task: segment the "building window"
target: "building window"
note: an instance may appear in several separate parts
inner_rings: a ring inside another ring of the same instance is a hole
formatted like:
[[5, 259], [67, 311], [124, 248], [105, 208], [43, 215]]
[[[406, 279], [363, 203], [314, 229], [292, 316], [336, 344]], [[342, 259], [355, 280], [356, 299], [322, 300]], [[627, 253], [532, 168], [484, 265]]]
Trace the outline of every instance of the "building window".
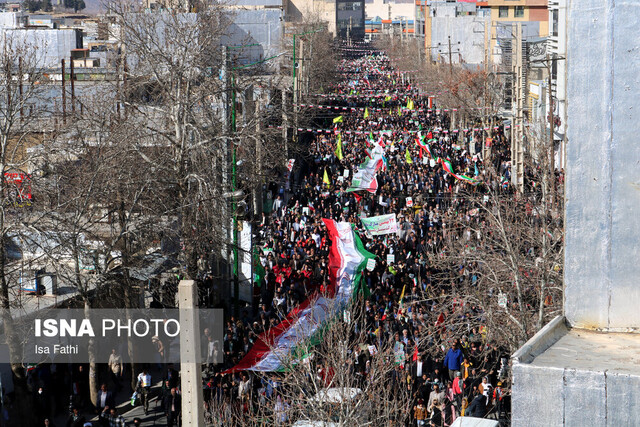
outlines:
[[339, 2], [338, 5], [338, 10], [345, 11], [357, 11], [362, 9], [362, 6], [360, 2]]
[[507, 6], [499, 6], [499, 17], [502, 18], [507, 18], [509, 15], [509, 7]]
[[515, 6], [514, 16], [517, 18], [523, 18], [524, 16], [524, 6]]
[[551, 11], [552, 31], [552, 36], [557, 37], [558, 35], [558, 26], [559, 24], [558, 19], [558, 15], [559, 11], [557, 10], [553, 10]]

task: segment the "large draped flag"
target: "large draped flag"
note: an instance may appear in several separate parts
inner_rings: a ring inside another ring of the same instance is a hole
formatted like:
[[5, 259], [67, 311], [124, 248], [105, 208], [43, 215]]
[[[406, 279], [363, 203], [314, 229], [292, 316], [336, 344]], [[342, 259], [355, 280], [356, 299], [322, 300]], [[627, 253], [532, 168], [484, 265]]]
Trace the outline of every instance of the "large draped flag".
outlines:
[[321, 342], [326, 323], [341, 313], [358, 293], [366, 294], [368, 290], [362, 279], [362, 272], [370, 259], [375, 256], [367, 251], [350, 223], [324, 219], [332, 243], [329, 256], [329, 272], [330, 282], [325, 292], [321, 293], [316, 292], [289, 313], [281, 323], [260, 334], [252, 348], [238, 364], [224, 373], [230, 373], [245, 370], [268, 372], [283, 371], [288, 365], [297, 363], [300, 356], [307, 352], [308, 347]]
[[370, 116], [369, 115], [368, 107], [366, 107], [365, 110], [363, 118], [366, 119]]
[[338, 116], [333, 119], [333, 122], [334, 124], [338, 123], [342, 123], [343, 121], [343, 116], [341, 115], [342, 116]]
[[330, 187], [331, 183], [331, 182], [328, 175], [326, 168], [325, 167], [323, 178], [323, 183]]
[[335, 154], [339, 161], [340, 160], [341, 161], [343, 159], [342, 146], [341, 136], [338, 132], [337, 139], [337, 146], [335, 150]]
[[409, 110], [414, 110], [415, 106], [414, 107], [414, 103], [412, 99], [409, 99], [407, 102], [407, 107], [405, 107]]

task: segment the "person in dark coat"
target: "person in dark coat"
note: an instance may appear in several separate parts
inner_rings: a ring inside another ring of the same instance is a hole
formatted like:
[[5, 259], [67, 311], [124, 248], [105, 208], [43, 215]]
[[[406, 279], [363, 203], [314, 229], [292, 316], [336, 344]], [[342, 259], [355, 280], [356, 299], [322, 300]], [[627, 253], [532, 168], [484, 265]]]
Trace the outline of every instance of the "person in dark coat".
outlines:
[[476, 391], [475, 396], [473, 400], [465, 412], [465, 416], [468, 416], [482, 418], [486, 413], [486, 397], [480, 393]]
[[172, 427], [174, 424], [178, 425], [179, 421], [181, 406], [181, 396], [177, 392], [176, 388], [172, 388], [170, 394], [164, 397], [163, 401], [163, 405], [165, 413], [167, 417], [167, 426]]
[[102, 413], [105, 407], [116, 407], [112, 392], [107, 390], [107, 386], [104, 382], [98, 391], [98, 395], [96, 407], [96, 413]]

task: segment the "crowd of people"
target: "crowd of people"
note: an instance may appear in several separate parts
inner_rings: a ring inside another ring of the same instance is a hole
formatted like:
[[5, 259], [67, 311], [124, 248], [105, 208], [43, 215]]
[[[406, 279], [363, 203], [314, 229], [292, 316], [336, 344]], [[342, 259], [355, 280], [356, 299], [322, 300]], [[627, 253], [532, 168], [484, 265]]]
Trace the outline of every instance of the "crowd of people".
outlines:
[[[449, 425], [461, 414], [483, 417], [490, 410], [498, 417], [504, 417], [508, 411], [507, 356], [500, 346], [487, 342], [481, 307], [465, 307], [461, 313], [472, 318], [465, 333], [457, 336], [445, 327], [434, 333], [433, 325], [452, 308], [441, 307], [431, 295], [447, 291], [450, 284], [435, 278], [428, 257], [443, 250], [449, 217], [474, 208], [455, 196], [463, 191], [475, 192], [486, 185], [509, 193], [509, 145], [502, 128], [478, 132], [451, 132], [449, 115], [427, 107], [428, 97], [407, 82], [402, 82], [385, 54], [377, 53], [343, 60], [339, 68], [345, 79], [336, 85], [329, 105], [352, 108], [336, 119], [333, 133], [316, 133], [310, 146], [311, 161], [292, 172], [289, 192], [282, 187], [272, 188], [276, 196], [271, 211], [264, 214], [260, 225], [263, 237], [260, 261], [267, 271], [261, 287], [259, 308], [253, 317], [247, 311], [239, 319], [231, 318], [225, 327], [224, 344], [225, 364], [214, 369], [206, 384], [211, 401], [223, 401], [225, 410], [214, 415], [219, 419], [252, 414], [254, 402], [270, 402], [280, 421], [291, 420], [284, 409], [294, 406], [278, 390], [287, 387], [277, 376], [267, 377], [247, 372], [223, 373], [236, 365], [260, 336], [281, 321], [313, 291], [322, 291], [329, 286], [328, 257], [332, 243], [322, 222], [324, 217], [357, 225], [368, 252], [376, 255], [376, 267], [363, 273], [365, 285], [371, 294], [363, 301], [368, 346], [376, 346], [375, 352], [388, 347], [403, 354], [390, 371], [398, 389], [409, 390], [411, 403], [404, 413], [407, 425]], [[374, 193], [348, 191], [353, 175], [373, 144], [384, 146], [387, 166], [377, 171], [377, 188]], [[368, 237], [360, 225], [360, 218], [395, 213], [398, 219], [398, 233]], [[355, 345], [350, 373], [367, 382], [369, 352]], [[470, 176], [481, 186], [458, 179], [435, 158], [448, 159], [455, 173]], [[494, 173], [487, 174], [482, 155], [490, 152]], [[420, 147], [416, 140], [422, 136], [430, 142], [430, 152]], [[325, 381], [328, 368], [318, 361], [315, 365]], [[435, 343], [450, 342], [449, 349]], [[440, 334], [438, 341], [429, 336], [433, 333]], [[338, 138], [342, 149], [336, 150]]]
[[[453, 282], [438, 276], [428, 259], [444, 250], [449, 226], [454, 216], [468, 216], [474, 205], [459, 194], [480, 193], [488, 188], [510, 193], [510, 147], [503, 128], [454, 133], [448, 113], [429, 107], [429, 97], [399, 75], [384, 52], [354, 54], [354, 48], [340, 64], [341, 80], [335, 85], [328, 105], [351, 108], [338, 117], [329, 118], [335, 128], [330, 134], [314, 132], [307, 159], [301, 157], [286, 182], [270, 187], [276, 198], [259, 223], [261, 237], [259, 261], [266, 271], [259, 284], [260, 295], [256, 310], [244, 309], [238, 317], [230, 316], [225, 324], [222, 349], [224, 363], [204, 365], [205, 414], [210, 424], [228, 425], [254, 415], [259, 407], [267, 407], [277, 422], [284, 424], [295, 420], [290, 409], [296, 404], [282, 390], [288, 386], [278, 373], [261, 374], [233, 369], [270, 328], [274, 327], [314, 291], [322, 292], [329, 287], [329, 254], [332, 242], [322, 221], [323, 217], [355, 224], [367, 250], [376, 256], [376, 265], [362, 272], [367, 291], [360, 300], [366, 342], [351, 346], [349, 371], [363, 388], [372, 380], [368, 363], [374, 355], [388, 348], [391, 353], [389, 381], [406, 395], [409, 403], [395, 419], [406, 425], [448, 426], [460, 415], [483, 417], [489, 413], [502, 420], [509, 414], [508, 354], [502, 344], [488, 341], [482, 306], [442, 307], [436, 296], [450, 291]], [[377, 187], [372, 191], [349, 191], [353, 175], [374, 146], [383, 147], [385, 163], [376, 173]], [[180, 391], [174, 368], [163, 370], [163, 407], [170, 424], [177, 423]], [[374, 237], [362, 229], [360, 218], [396, 214], [398, 231]], [[81, 370], [70, 375], [60, 373], [65, 389], [86, 390], [87, 373]], [[120, 416], [106, 403], [98, 411], [107, 425], [119, 425]], [[313, 363], [326, 386], [330, 387], [333, 368], [318, 360]], [[140, 373], [142, 404], [147, 412], [149, 378]], [[442, 319], [456, 315], [464, 330], [448, 328]], [[113, 387], [119, 387], [122, 367], [115, 364], [111, 372]], [[86, 394], [76, 399], [75, 407], [86, 405]], [[460, 275], [456, 280], [476, 281], [474, 276]], [[63, 406], [67, 397], [60, 392], [59, 405]], [[482, 215], [475, 215], [474, 221], [482, 221]], [[209, 267], [203, 260], [202, 273]], [[418, 143], [428, 141], [429, 149]]]

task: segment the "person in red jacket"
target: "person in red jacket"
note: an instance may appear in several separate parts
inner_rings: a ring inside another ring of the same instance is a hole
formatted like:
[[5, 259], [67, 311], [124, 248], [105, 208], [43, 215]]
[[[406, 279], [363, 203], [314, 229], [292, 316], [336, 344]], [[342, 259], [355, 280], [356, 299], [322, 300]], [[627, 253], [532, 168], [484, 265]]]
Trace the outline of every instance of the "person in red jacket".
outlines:
[[464, 390], [464, 382], [461, 375], [460, 371], [456, 372], [456, 377], [453, 382], [453, 391], [454, 397], [456, 404], [456, 412], [459, 416], [462, 403], [462, 399]]
[[496, 387], [493, 391], [493, 399], [496, 409], [496, 413], [499, 418], [503, 409], [503, 405], [504, 391], [502, 387], [503, 383], [499, 381]]

